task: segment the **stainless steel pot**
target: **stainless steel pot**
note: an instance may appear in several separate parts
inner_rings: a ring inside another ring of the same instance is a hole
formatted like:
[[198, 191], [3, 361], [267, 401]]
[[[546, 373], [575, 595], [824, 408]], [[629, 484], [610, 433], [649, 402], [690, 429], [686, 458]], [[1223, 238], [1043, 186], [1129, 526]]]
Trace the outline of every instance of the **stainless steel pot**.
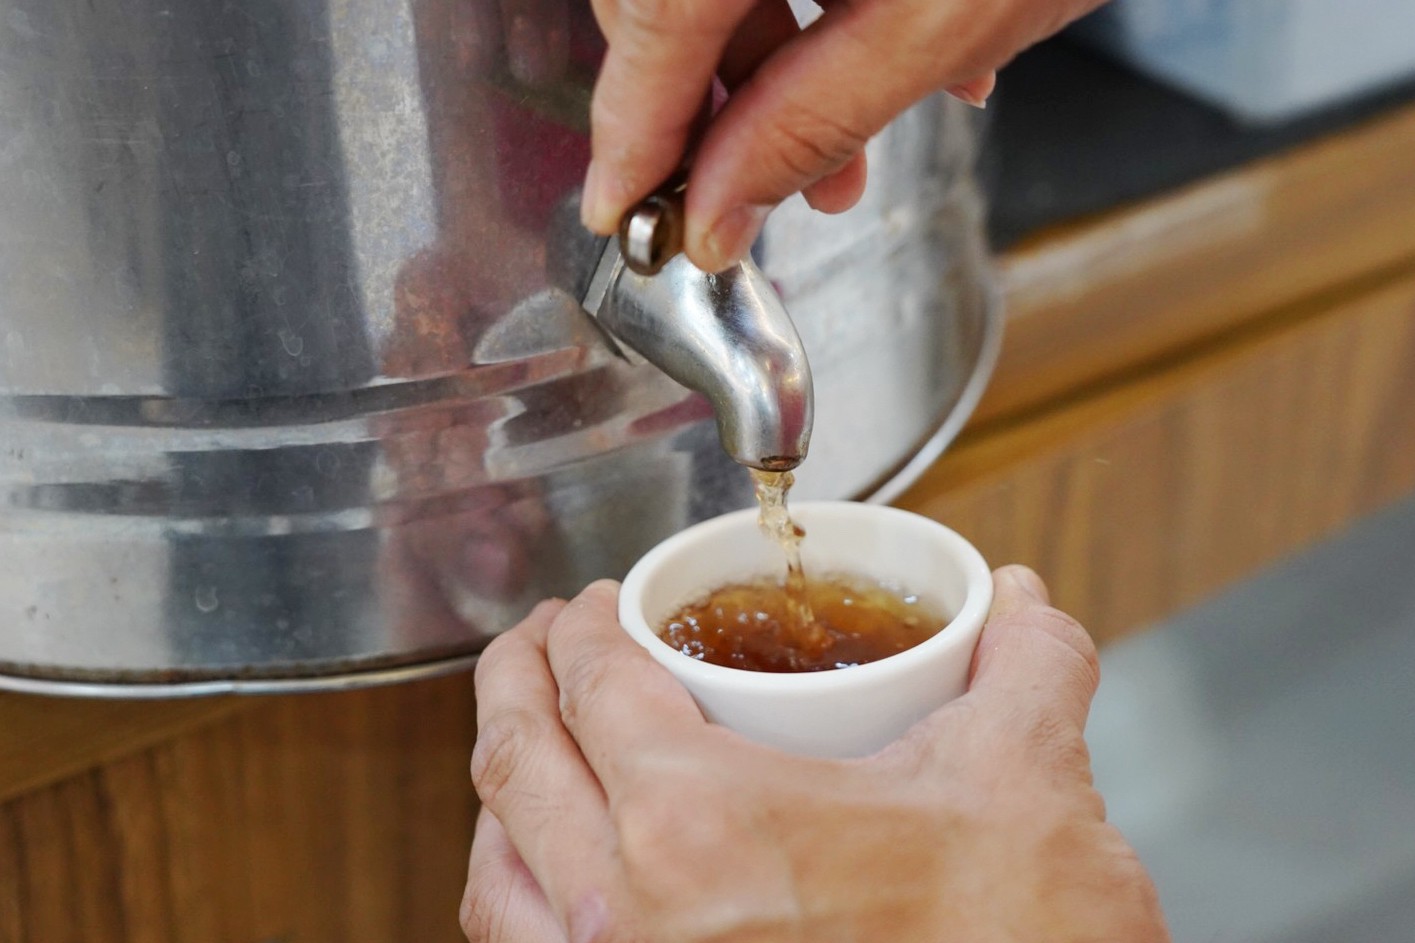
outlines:
[[[130, 0], [102, 5], [0, 0], [0, 687], [74, 694], [158, 695], [356, 685], [459, 668], [538, 599], [621, 573], [643, 551], [676, 528], [750, 502], [747, 475], [722, 453], [706, 403], [651, 366], [621, 358], [564, 284], [587, 275], [559, 248], [579, 237], [574, 193], [589, 155], [584, 123], [599, 39], [579, 0]], [[959, 108], [937, 99], [916, 107], [871, 144], [872, 185], [859, 209], [827, 219], [792, 201], [774, 215], [754, 253], [794, 317], [815, 374], [816, 428], [798, 494], [887, 499], [943, 449], [979, 396], [999, 334], [970, 174], [973, 131]]]

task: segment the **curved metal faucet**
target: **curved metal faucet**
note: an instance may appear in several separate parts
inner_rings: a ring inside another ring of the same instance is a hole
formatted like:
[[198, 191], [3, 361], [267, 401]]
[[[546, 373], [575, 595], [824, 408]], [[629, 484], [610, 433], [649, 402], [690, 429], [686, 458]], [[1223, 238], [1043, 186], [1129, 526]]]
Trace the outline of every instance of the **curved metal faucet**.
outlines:
[[627, 217], [619, 240], [608, 240], [582, 302], [631, 360], [635, 354], [711, 401], [723, 449], [739, 464], [766, 470], [794, 469], [806, 455], [813, 423], [813, 389], [809, 365], [797, 331], [771, 282], [750, 259], [712, 275], [697, 269], [680, 251], [681, 205], [656, 195]]

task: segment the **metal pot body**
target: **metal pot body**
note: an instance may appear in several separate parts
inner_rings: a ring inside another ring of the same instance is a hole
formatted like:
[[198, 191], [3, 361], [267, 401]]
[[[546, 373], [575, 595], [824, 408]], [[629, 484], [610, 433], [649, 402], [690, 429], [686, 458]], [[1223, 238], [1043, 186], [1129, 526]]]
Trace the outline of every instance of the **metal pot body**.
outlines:
[[[492, 0], [128, 0], [116, 5], [0, 0], [0, 688], [84, 694], [155, 695], [364, 684], [458, 668], [543, 596], [571, 594], [592, 578], [619, 575], [648, 547], [686, 524], [749, 503], [747, 475], [722, 455], [706, 405], [652, 368], [620, 359], [566, 290], [560, 246], [575, 226], [576, 188], [589, 158], [585, 116], [600, 43], [586, 6], [537, 3], [534, 18]], [[997, 329], [970, 170], [973, 132], [961, 111], [936, 99], [918, 106], [871, 144], [872, 186], [859, 209], [826, 220], [793, 201], [774, 214], [755, 253], [794, 315], [817, 377], [817, 426], [798, 492], [804, 497], [887, 496], [944, 446], [973, 405], [992, 361]]]

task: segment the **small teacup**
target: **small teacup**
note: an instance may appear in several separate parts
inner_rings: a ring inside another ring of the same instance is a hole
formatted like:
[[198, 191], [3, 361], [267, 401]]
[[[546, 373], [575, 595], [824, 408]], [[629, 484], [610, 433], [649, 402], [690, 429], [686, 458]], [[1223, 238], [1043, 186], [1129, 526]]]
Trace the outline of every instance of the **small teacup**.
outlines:
[[810, 673], [756, 672], [710, 664], [681, 653], [658, 637], [662, 623], [685, 605], [726, 584], [785, 571], [782, 550], [759, 532], [756, 508], [733, 513], [697, 524], [660, 543], [635, 564], [622, 584], [618, 615], [627, 632], [688, 689], [708, 719], [754, 740], [793, 753], [832, 758], [868, 756], [900, 736], [917, 721], [965, 691], [970, 663], [993, 597], [991, 571], [980, 553], [956, 532], [928, 518], [895, 508], [847, 502], [805, 502], [792, 506], [792, 516], [808, 534], [800, 546], [807, 575], [842, 574], [890, 586], [918, 596], [924, 605], [950, 618], [938, 632], [912, 648], [866, 664]]

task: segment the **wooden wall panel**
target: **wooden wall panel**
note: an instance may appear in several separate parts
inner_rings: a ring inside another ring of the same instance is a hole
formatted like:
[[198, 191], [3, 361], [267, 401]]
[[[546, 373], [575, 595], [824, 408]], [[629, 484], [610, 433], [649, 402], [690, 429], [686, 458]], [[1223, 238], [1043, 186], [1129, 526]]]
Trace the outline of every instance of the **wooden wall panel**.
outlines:
[[1008, 337], [992, 383], [974, 418], [982, 424], [1024, 412], [1101, 380], [1129, 372], [1319, 293], [1352, 292], [1350, 283], [1409, 264], [1415, 257], [1415, 114], [1414, 105], [1373, 120], [1356, 129], [1198, 183], [1162, 197], [1047, 232], [1008, 253], [1000, 265], [1007, 305]]
[[0, 802], [142, 749], [219, 718], [249, 704], [237, 698], [212, 698], [165, 701], [121, 701], [48, 698], [0, 692]]
[[1353, 518], [1415, 491], [1415, 278], [1413, 274], [1373, 294], [1298, 316], [1283, 324], [1027, 422], [965, 439], [900, 500], [900, 505], [937, 517], [976, 541], [992, 563], [1017, 561], [1032, 564], [1053, 585], [1057, 603], [1080, 617], [1099, 638], [1113, 638], [1201, 599], [1251, 571], [1334, 531]]
[[0, 943], [367, 943], [459, 941], [456, 917], [476, 804], [466, 770], [476, 729], [471, 678], [463, 675], [388, 689], [267, 699], [216, 723], [16, 799], [0, 808]]

